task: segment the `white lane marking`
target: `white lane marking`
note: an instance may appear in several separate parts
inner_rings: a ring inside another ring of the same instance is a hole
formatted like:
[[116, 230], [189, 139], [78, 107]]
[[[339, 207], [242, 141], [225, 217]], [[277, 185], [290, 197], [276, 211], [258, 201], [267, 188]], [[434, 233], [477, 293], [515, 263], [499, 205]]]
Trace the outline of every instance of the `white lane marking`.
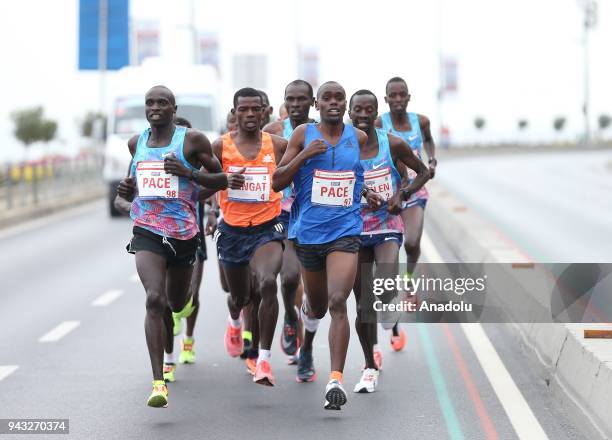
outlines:
[[1, 381], [18, 369], [18, 365], [10, 365], [6, 366], [0, 366], [0, 381]]
[[[462, 323], [461, 327], [491, 385], [503, 407], [519, 439], [540, 440], [547, 440], [548, 437], [506, 368], [480, 323]], [[443, 263], [443, 260], [429, 236], [423, 231], [421, 242], [421, 249], [428, 263]]]
[[99, 210], [104, 203], [97, 199], [96, 201], [77, 207], [64, 210], [54, 214], [47, 215], [31, 220], [23, 222], [17, 225], [4, 228], [0, 232], [0, 239], [2, 239], [27, 232], [58, 221], [83, 214], [91, 211], [95, 212]]
[[140, 280], [140, 279], [138, 275], [138, 273], [135, 273], [130, 277], [130, 281], [135, 282], [141, 281]]
[[109, 305], [113, 302], [123, 294], [123, 290], [118, 290], [110, 290], [105, 293], [92, 302], [92, 306], [100, 307]]
[[65, 321], [60, 324], [44, 335], [38, 340], [42, 343], [47, 342], [55, 342], [59, 340], [80, 325], [80, 321]]

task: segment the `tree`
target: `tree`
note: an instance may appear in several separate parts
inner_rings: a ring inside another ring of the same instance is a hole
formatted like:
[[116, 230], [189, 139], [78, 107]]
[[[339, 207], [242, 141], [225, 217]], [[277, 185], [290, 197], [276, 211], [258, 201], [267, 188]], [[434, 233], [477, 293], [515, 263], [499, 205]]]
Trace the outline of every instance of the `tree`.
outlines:
[[611, 125], [612, 121], [612, 117], [606, 114], [601, 114], [598, 118], [598, 123], [599, 129], [600, 131], [604, 131], [606, 129]]
[[528, 120], [524, 119], [519, 119], [517, 125], [518, 125], [518, 129], [522, 131], [526, 129], [528, 126], [529, 125]]
[[[98, 112], [94, 112], [88, 111], [80, 125], [81, 136], [86, 137], [92, 137], [98, 135], [104, 136], [106, 132], [107, 117], [102, 113]], [[100, 129], [101, 133], [96, 133], [97, 130], [95, 130], [97, 124], [100, 124]]]
[[476, 129], [480, 131], [481, 130], [485, 127], [486, 123], [485, 119], [481, 117], [476, 117], [474, 120], [474, 125]]
[[57, 123], [52, 120], [44, 119], [43, 115], [44, 111], [41, 106], [14, 111], [10, 114], [15, 125], [14, 136], [27, 146], [38, 141], [50, 142], [55, 137], [57, 130]]
[[556, 117], [553, 121], [553, 125], [554, 129], [558, 132], [560, 132], [564, 129], [566, 122], [566, 118], [563, 116], [558, 116], [560, 117]]

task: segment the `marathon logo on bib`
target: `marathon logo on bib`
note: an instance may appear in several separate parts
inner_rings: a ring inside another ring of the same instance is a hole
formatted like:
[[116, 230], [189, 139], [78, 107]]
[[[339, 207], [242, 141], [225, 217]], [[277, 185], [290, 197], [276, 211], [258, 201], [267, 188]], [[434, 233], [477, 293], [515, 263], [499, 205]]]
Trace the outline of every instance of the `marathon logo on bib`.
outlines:
[[355, 182], [355, 173], [352, 171], [330, 171], [315, 169], [313, 177], [311, 203], [319, 205], [342, 207], [350, 207], [353, 203], [353, 197]]
[[[364, 172], [364, 185], [368, 187], [380, 195], [386, 201], [393, 196], [393, 187], [390, 167], [377, 169]], [[366, 198], [362, 197], [361, 200], [361, 204], [367, 204]]]
[[137, 163], [136, 172], [138, 191], [139, 198], [160, 198], [173, 199], [178, 198], [179, 190], [179, 177], [175, 175], [169, 174], [164, 171], [164, 161], [142, 161]]
[[[268, 202], [270, 197], [270, 177], [268, 167], [247, 167], [243, 173], [245, 180], [241, 189], [234, 189], [228, 188], [228, 200], [235, 201], [252, 203], [263, 202]], [[231, 166], [227, 169], [229, 173], [235, 173], [244, 167]]]

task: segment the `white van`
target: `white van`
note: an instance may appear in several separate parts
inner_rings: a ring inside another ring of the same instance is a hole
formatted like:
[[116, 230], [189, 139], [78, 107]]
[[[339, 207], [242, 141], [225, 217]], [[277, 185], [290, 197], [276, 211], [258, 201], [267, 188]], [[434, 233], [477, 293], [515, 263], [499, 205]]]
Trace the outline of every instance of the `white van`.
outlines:
[[127, 174], [131, 158], [127, 146], [127, 142], [131, 136], [141, 133], [149, 125], [145, 118], [144, 103], [144, 95], [151, 86], [162, 84], [168, 86], [175, 94], [177, 106], [177, 115], [188, 119], [194, 128], [204, 132], [211, 142], [219, 135], [220, 119], [217, 105], [218, 101], [217, 94], [220, 88], [216, 72], [211, 66], [196, 65], [178, 66], [173, 64], [171, 69], [161, 64], [159, 60], [152, 60], [142, 66], [123, 68], [113, 80], [116, 84], [112, 109], [108, 118], [108, 130], [104, 156], [105, 160], [103, 173], [104, 179], [108, 186], [108, 203], [110, 215], [114, 217], [121, 215], [114, 207], [114, 201], [117, 185]]

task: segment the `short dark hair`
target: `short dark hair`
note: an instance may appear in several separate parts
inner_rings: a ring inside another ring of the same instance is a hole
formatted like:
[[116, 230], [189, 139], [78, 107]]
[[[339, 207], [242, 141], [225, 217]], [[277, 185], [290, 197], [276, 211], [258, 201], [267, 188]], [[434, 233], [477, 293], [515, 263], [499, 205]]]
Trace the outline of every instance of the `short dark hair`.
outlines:
[[386, 95], [389, 84], [396, 82], [403, 83], [407, 90], [408, 90], [408, 87], [406, 81], [402, 78], [397, 76], [388, 80], [386, 84], [385, 93]]
[[265, 105], [269, 106], [270, 104], [268, 96], [263, 90], [258, 90], [262, 98], [262, 103]]
[[183, 126], [188, 128], [192, 128], [192, 126], [190, 122], [185, 118], [180, 116], [176, 116], [174, 120], [174, 122], [176, 125]]
[[244, 87], [246, 88], [242, 88], [235, 92], [233, 99], [233, 103], [234, 109], [236, 108], [239, 96], [240, 97], [259, 97], [263, 105], [264, 103], [263, 98], [261, 92], [253, 88], [249, 87]]
[[336, 81], [327, 81], [320, 85], [317, 91], [317, 99], [318, 99], [320, 91], [324, 86], [332, 84], [338, 85], [345, 93], [346, 95], [346, 92], [344, 88], [341, 84]]
[[354, 93], [351, 97], [349, 103], [349, 109], [353, 108], [352, 107], [353, 98], [356, 96], [361, 96], [370, 95], [374, 98], [376, 109], [378, 109], [378, 102], [377, 98], [375, 94], [369, 90], [365, 89], [361, 89]]
[[296, 79], [288, 84], [285, 88], [284, 94], [286, 95], [288, 87], [294, 85], [298, 85], [307, 86], [309, 95], [312, 99], [314, 96], [314, 91], [312, 85], [306, 81], [301, 79]]
[[176, 102], [174, 94], [167, 86], [163, 85], [155, 85], [148, 90], [146, 94], [150, 92], [154, 89], [161, 89], [165, 91], [169, 94], [170, 101], [172, 105], [176, 105]]

